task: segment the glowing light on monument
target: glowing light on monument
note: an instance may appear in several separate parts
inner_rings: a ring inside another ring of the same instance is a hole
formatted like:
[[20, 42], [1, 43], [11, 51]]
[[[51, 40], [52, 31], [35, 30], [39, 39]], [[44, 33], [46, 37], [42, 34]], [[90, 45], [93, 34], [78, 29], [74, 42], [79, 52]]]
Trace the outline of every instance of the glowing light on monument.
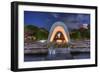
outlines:
[[[62, 26], [59, 26], [55, 27], [55, 28], [50, 39], [50, 42], [54, 42], [53, 41], [57, 32], [61, 32], [64, 36], [66, 44], [68, 41], [68, 36], [67, 38], [66, 33], [63, 27]], [[62, 40], [57, 40], [58, 43], [62, 42]], [[58, 34], [59, 39], [60, 38], [60, 34]]]
[[51, 42], [55, 42], [59, 44], [60, 43], [67, 43], [65, 44], [69, 43], [70, 39], [69, 37], [69, 33], [67, 27], [64, 23], [60, 22], [57, 22], [53, 24], [50, 31], [48, 39], [48, 43]]

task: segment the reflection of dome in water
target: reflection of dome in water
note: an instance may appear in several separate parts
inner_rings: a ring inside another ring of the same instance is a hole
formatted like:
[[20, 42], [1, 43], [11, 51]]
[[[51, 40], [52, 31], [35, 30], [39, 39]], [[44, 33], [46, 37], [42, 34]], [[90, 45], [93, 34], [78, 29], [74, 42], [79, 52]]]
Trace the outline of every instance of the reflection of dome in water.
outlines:
[[48, 39], [48, 43], [53, 42], [55, 42], [59, 44], [60, 43], [69, 43], [70, 39], [68, 30], [66, 25], [62, 22], [57, 22], [53, 24], [50, 30]]

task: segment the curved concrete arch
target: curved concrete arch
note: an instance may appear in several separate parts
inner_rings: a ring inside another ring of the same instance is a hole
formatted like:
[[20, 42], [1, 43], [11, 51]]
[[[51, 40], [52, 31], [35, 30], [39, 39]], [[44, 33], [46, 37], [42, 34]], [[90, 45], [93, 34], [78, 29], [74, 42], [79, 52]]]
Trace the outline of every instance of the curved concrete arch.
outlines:
[[64, 36], [66, 43], [69, 43], [70, 41], [70, 39], [68, 29], [66, 25], [62, 22], [55, 22], [52, 26], [49, 33], [48, 39], [48, 43], [52, 42], [56, 33], [59, 31], [62, 32], [62, 33]]

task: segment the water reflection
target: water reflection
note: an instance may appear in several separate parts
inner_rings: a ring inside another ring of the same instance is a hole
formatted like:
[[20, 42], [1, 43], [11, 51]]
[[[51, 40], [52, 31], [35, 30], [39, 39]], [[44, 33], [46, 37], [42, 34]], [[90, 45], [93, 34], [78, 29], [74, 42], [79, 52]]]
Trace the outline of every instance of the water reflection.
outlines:
[[37, 55], [33, 54], [35, 55], [29, 54], [25, 54], [24, 56], [24, 60], [25, 62], [30, 61], [42, 61], [55, 60], [67, 60], [80, 59], [89, 59], [90, 57], [90, 52], [89, 51], [85, 52], [70, 52], [68, 48], [60, 48], [52, 49], [54, 48], [50, 48], [49, 47], [48, 52], [47, 54], [37, 54], [39, 55], [35, 54]]

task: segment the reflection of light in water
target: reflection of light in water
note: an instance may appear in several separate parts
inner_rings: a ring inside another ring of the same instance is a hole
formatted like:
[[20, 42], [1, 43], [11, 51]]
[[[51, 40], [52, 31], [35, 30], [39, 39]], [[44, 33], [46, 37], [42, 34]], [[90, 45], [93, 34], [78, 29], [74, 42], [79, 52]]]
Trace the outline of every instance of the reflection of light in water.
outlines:
[[49, 49], [49, 55], [53, 55], [56, 54], [55, 50], [51, 49]]
[[53, 47], [52, 45], [51, 48], [48, 49], [48, 53], [49, 55], [53, 55], [57, 53], [56, 52], [54, 48]]

